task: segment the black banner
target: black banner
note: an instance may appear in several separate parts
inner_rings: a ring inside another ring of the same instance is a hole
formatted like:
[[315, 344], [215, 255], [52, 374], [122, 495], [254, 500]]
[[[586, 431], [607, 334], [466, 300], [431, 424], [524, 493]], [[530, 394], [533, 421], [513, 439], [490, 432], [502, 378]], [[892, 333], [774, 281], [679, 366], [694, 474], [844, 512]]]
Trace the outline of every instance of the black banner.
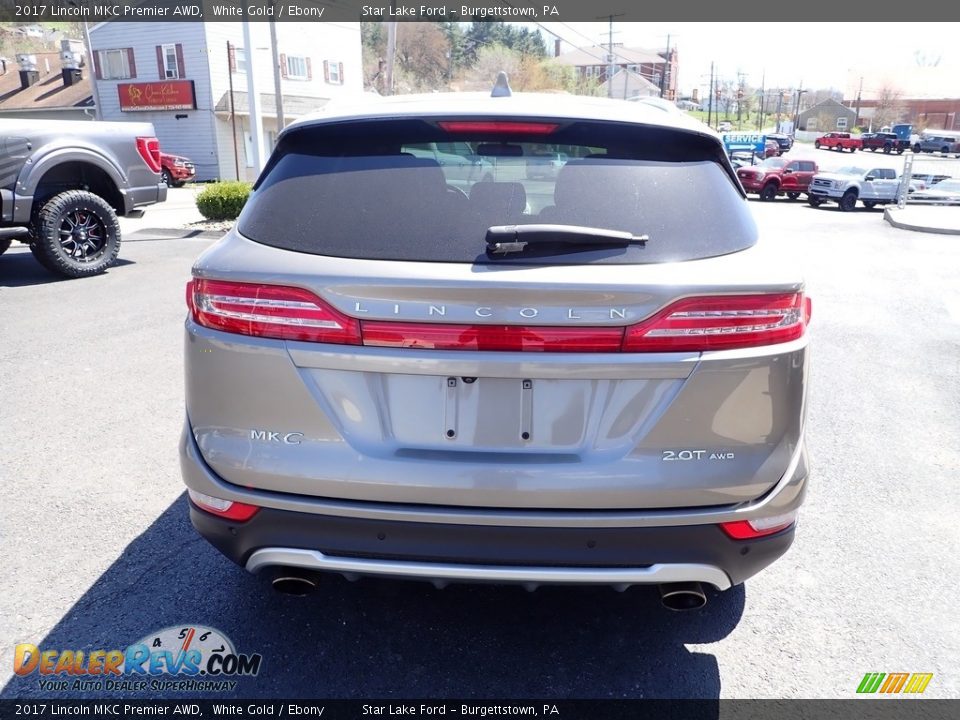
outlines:
[[[684, 21], [744, 23], [756, 22], [758, 31], [770, 30], [770, 21], [810, 21], [817, 14], [810, 5], [799, 3], [771, 3], [766, 0], [739, 0], [734, 3], [704, 3], [700, 0], [680, 0], [668, 3], [640, 3], [633, 0], [541, 0], [537, 2], [493, 0], [69, 0], [0, 0], [0, 20], [26, 23], [127, 21], [132, 22], [168, 21], [185, 22], [212, 21], [344, 22], [353, 21], [500, 21], [537, 23], [555, 21], [596, 21], [611, 17], [618, 22]], [[853, 3], [830, 6], [829, 22], [863, 21], [863, 7]], [[908, 21], [916, 19], [916, 9], [907, 3], [883, 8], [884, 21]], [[960, 3], [944, 3], [931, 16], [940, 22], [960, 19]], [[742, 24], [738, 32], [746, 32]]]
[[159, 701], [105, 700], [0, 700], [0, 720], [81, 717], [100, 719], [121, 718], [198, 718], [233, 717], [260, 718], [321, 718], [334, 720], [419, 718], [470, 719], [535, 717], [562, 720], [745, 720], [882, 720], [917, 719], [944, 720], [960, 717], [960, 700], [889, 699], [826, 700], [432, 700], [241, 700], [219, 701], [201, 700]]

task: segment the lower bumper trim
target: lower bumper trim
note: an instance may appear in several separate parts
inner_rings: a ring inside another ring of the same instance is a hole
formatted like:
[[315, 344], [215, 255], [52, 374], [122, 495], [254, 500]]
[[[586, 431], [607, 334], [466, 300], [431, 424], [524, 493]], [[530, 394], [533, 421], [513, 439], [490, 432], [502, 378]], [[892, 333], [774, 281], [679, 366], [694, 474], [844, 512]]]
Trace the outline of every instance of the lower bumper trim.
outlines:
[[639, 584], [659, 584], [683, 582], [698, 582], [714, 586], [721, 591], [731, 587], [731, 580], [723, 570], [711, 565], [686, 563], [657, 564], [645, 567], [631, 568], [569, 567], [525, 567], [424, 562], [331, 556], [316, 550], [272, 547], [257, 550], [247, 560], [246, 569], [254, 574], [268, 567], [292, 567], [320, 571], [337, 572], [347, 575], [369, 575], [386, 577], [445, 581], [518, 583], [526, 585], [555, 584], [573, 584], [627, 586]]

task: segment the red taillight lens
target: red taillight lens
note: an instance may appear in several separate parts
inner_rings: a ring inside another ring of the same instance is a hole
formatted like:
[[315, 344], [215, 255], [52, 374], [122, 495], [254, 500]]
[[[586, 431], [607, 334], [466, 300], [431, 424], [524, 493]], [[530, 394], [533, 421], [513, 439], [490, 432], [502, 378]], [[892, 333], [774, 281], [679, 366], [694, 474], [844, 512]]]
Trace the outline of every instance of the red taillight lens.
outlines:
[[362, 326], [363, 344], [373, 346], [491, 351], [589, 352], [617, 352], [620, 348], [623, 336], [623, 328], [582, 328], [476, 325], [452, 325], [363, 321]]
[[531, 122], [489, 121], [442, 121], [437, 124], [445, 131], [453, 133], [476, 133], [481, 134], [486, 133], [505, 134], [538, 135], [550, 134], [560, 126], [556, 123]]
[[802, 293], [688, 298], [674, 303], [642, 323], [627, 328], [623, 349], [630, 352], [702, 351], [739, 348], [787, 342], [802, 337], [810, 316], [811, 305]]
[[188, 494], [192, 502], [201, 509], [216, 516], [240, 522], [244, 522], [250, 519], [261, 509], [257, 506], [213, 497], [188, 488]]
[[798, 511], [794, 511], [780, 515], [758, 519], [729, 522], [720, 524], [720, 528], [731, 538], [737, 540], [754, 539], [774, 534], [788, 528], [796, 522]]
[[136, 143], [137, 151], [154, 173], [161, 173], [160, 147], [158, 139], [154, 137], [136, 137]]
[[196, 279], [187, 284], [187, 304], [194, 320], [205, 327], [239, 334], [280, 339], [358, 345], [360, 341], [359, 321], [344, 315], [307, 290], [293, 287]]

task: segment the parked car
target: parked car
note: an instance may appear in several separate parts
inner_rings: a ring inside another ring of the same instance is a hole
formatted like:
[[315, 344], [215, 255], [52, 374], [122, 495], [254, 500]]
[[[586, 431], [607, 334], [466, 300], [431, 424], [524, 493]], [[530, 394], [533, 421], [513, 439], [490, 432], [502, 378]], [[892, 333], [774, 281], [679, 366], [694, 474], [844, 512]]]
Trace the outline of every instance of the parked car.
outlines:
[[568, 160], [567, 154], [555, 152], [553, 153], [538, 153], [528, 157], [526, 160], [526, 179], [550, 179], [556, 177], [560, 169], [565, 165]]
[[951, 176], [942, 174], [928, 173], [923, 173], [919, 174], [911, 174], [911, 184], [917, 183], [919, 189], [928, 189], [945, 180], [951, 179]]
[[768, 137], [765, 141], [764, 158], [769, 158], [778, 157], [781, 153], [780, 144], [775, 140]]
[[[645, 103], [550, 95], [491, 97], [436, 95], [393, 98], [298, 120], [283, 130], [265, 171], [233, 229], [196, 261], [187, 290], [185, 424], [179, 453], [194, 527], [219, 550], [249, 571], [270, 574], [278, 591], [306, 593], [322, 571], [446, 582], [505, 582], [660, 586], [665, 605], [676, 610], [703, 605], [702, 583], [726, 590], [782, 556], [791, 543], [809, 472], [804, 440], [809, 304], [798, 265], [758, 244], [757, 227], [718, 137], [686, 114]], [[517, 180], [476, 183], [468, 197], [450, 190], [437, 161], [404, 154], [401, 149], [428, 140], [435, 143], [462, 142], [521, 157], [544, 143], [570, 146], [572, 160], [559, 170], [551, 192]]]
[[767, 159], [755, 166], [739, 168], [737, 174], [746, 193], [757, 193], [762, 201], [772, 200], [778, 195], [785, 195], [792, 200], [799, 198], [801, 194], [806, 192], [812, 179], [818, 168], [815, 162], [806, 160], [795, 160], [789, 161], [783, 158], [777, 157]]
[[843, 211], [855, 210], [858, 199], [867, 208], [896, 202], [901, 180], [893, 168], [880, 168], [866, 169], [859, 167], [848, 166], [833, 172], [818, 173], [812, 179], [808, 192], [808, 203], [815, 208], [828, 201], [836, 202]]
[[792, 136], [780, 133], [766, 134], [767, 139], [776, 141], [781, 155], [791, 150], [793, 146], [794, 140]]
[[196, 174], [195, 166], [193, 162], [184, 157], [161, 152], [160, 154], [161, 168], [162, 166], [161, 176], [164, 182], [170, 187], [181, 187], [187, 182], [193, 179]]
[[929, 188], [915, 191], [909, 195], [909, 202], [920, 202], [928, 204], [960, 204], [960, 180], [954, 179], [947, 179]]
[[918, 143], [914, 145], [914, 152], [919, 153], [941, 153], [942, 155], [955, 154], [957, 158], [960, 158], [960, 137], [952, 135], [934, 134], [923, 133]]
[[814, 143], [816, 149], [826, 148], [841, 151], [848, 150], [854, 152], [863, 146], [859, 137], [853, 137], [849, 132], [830, 132], [816, 139]]
[[439, 164], [448, 183], [465, 191], [474, 183], [482, 181], [492, 182], [494, 178], [493, 165], [486, 159], [476, 155], [473, 148], [468, 143], [453, 141], [449, 142], [409, 143], [402, 148], [404, 152], [419, 158], [433, 160]]
[[900, 139], [895, 132], [877, 132], [875, 133], [864, 133], [860, 135], [861, 146], [864, 151], [869, 150], [875, 152], [880, 150], [887, 154], [894, 152], [901, 155], [905, 150], [910, 149], [910, 143], [909, 139]]
[[12, 233], [18, 235], [16, 239], [28, 245], [35, 259], [51, 272], [68, 277], [83, 277], [101, 273], [114, 265], [120, 251], [121, 233], [118, 217], [142, 214], [142, 208], [166, 200], [167, 186], [162, 182], [159, 145], [152, 123], [2, 119], [0, 123], [0, 141], [3, 145], [3, 159], [0, 177], [0, 228], [11, 231], [0, 238], [0, 255], [10, 247]]
[[733, 127], [732, 123], [729, 121], [720, 121], [717, 126], [718, 132], [728, 132], [732, 131]]
[[730, 159], [733, 166], [736, 169], [743, 167], [753, 166], [763, 162], [764, 158], [752, 151], [733, 151], [730, 155]]

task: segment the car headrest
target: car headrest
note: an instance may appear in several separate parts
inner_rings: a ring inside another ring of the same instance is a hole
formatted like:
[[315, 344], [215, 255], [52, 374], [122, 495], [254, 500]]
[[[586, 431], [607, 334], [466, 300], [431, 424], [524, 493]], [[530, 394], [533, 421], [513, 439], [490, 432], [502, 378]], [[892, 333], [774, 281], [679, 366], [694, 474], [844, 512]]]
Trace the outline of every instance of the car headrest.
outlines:
[[476, 207], [508, 215], [514, 215], [523, 212], [526, 207], [526, 194], [524, 186], [518, 182], [478, 182], [471, 187], [470, 194], [471, 203]]

